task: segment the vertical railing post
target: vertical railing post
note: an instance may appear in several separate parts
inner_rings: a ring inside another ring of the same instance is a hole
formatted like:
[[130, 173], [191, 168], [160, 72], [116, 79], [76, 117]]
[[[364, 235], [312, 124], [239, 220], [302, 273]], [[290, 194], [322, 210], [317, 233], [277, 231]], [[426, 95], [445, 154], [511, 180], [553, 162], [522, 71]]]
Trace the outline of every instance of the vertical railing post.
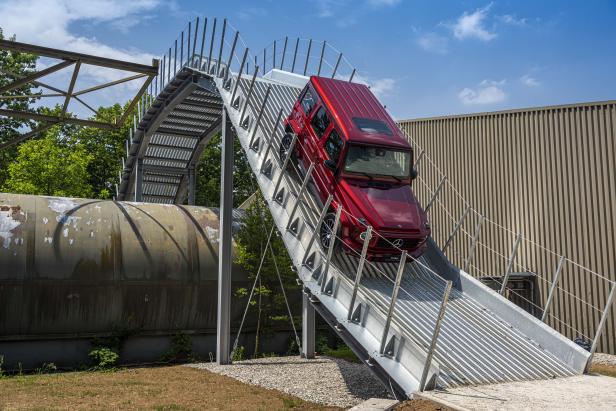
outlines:
[[299, 36], [296, 41], [292, 64], [291, 71], [293, 73], [295, 68], [297, 53], [298, 53], [299, 41], [300, 41]]
[[447, 178], [446, 176], [443, 176], [440, 181], [437, 187], [428, 203], [425, 208], [426, 213], [430, 208], [437, 197], [443, 186], [443, 185]]
[[208, 20], [205, 16], [204, 20], [204, 24], [202, 34], [201, 44], [200, 49], [199, 63], [198, 70], [202, 70], [203, 59], [204, 49], [205, 44], [207, 27]]
[[227, 66], [225, 72], [224, 80], [223, 81], [223, 85], [225, 84], [229, 76], [231, 69], [234, 54], [239, 36], [239, 32], [236, 31], [229, 56], [229, 58], [227, 62]]
[[330, 195], [329, 196], [324, 205], [320, 213], [317, 223], [308, 243], [307, 247], [306, 247], [304, 256], [302, 260], [302, 266], [306, 265], [306, 263], [310, 254], [310, 250], [316, 239], [319, 234], [319, 228], [323, 221], [329, 210], [330, 205], [334, 196]]
[[253, 75], [250, 83], [248, 92], [245, 97], [244, 105], [239, 118], [240, 120], [240, 126], [243, 124], [244, 120], [244, 116], [248, 107], [252, 94], [257, 74], [259, 68], [255, 67]]
[[508, 283], [509, 278], [517, 253], [518, 248], [521, 240], [521, 236], [522, 235], [518, 234], [515, 241], [506, 269], [505, 275], [502, 283], [501, 288], [499, 294], [503, 295]]
[[244, 67], [247, 58], [248, 50], [249, 49], [245, 48], [239, 71], [238, 72], [236, 81], [234, 85], [233, 91], [231, 96], [230, 103], [233, 106], [236, 93], [240, 83], [242, 74]]
[[192, 24], [192, 23], [190, 20], [188, 24], [187, 39], [187, 65], [190, 66], [191, 44]]
[[249, 142], [249, 146], [248, 147], [252, 148], [256, 134], [257, 130], [260, 126], [260, 125], [265, 108], [266, 105], [270, 95], [271, 90], [271, 86], [268, 86], [262, 103], [258, 113], [257, 118], [254, 125]]
[[330, 236], [330, 240], [328, 246], [325, 263], [323, 269], [321, 273], [321, 284], [320, 288], [322, 294], [326, 287], [328, 273], [332, 258], [337, 236], [337, 231], [339, 226], [340, 218], [342, 210], [342, 205], [339, 204], [336, 211], [335, 217], [334, 224], [331, 230]]
[[306, 58], [303, 74], [304, 76], [306, 75], [308, 66], [312, 43], [312, 39], [309, 39], [309, 41]]
[[[280, 185], [284, 176], [294, 149], [297, 139], [297, 134], [293, 134], [293, 138], [291, 142], [281, 167], [280, 173], [276, 182], [274, 190], [274, 199], [276, 199]], [[273, 140], [274, 136], [271, 136], [272, 140]], [[282, 145], [282, 140], [281, 143]]]
[[284, 109], [280, 108], [276, 119], [273, 124], [271, 136], [268, 138], [267, 133], [264, 133], [265, 138], [268, 139], [266, 150], [264, 154], [262, 162], [260, 168], [260, 172], [264, 172], [265, 167], [268, 157], [270, 151], [273, 145], [274, 138], [278, 126], [282, 117], [283, 110]]
[[[278, 41], [274, 40], [273, 45], [273, 57], [272, 55], [273, 61], [272, 68], [274, 69], [276, 66], [276, 48], [277, 42]], [[265, 65], [264, 67], [264, 73], [265, 71]]]
[[319, 63], [318, 67], [317, 76], [320, 76], [323, 60], [325, 50], [326, 46], [326, 41], [323, 41], [323, 43], [320, 56]]
[[200, 18], [198, 16], [196, 19], [195, 32], [194, 30], [192, 52], [190, 58], [191, 62], [191, 66], [194, 67], [195, 63], [196, 50], [197, 40], [198, 31], [200, 22]]
[[543, 310], [541, 321], [545, 321], [550, 308], [551, 303], [553, 299], [555, 290], [556, 290], [564, 262], [565, 262], [565, 257], [561, 255], [555, 272], [553, 278], [548, 297]]
[[452, 281], [447, 281], [443, 296], [432, 337], [430, 346], [427, 355], [422, 374], [419, 387], [419, 391], [423, 392], [425, 388], [426, 381], [438, 339], [441, 327], [442, 322], [446, 309], [452, 287]]
[[135, 193], [134, 202], [143, 202], [143, 158], [138, 158], [137, 160], [135, 189]]
[[168, 84], [171, 78], [171, 54], [172, 56], [171, 50], [171, 46], [168, 51], [169, 58], [168, 59], [167, 76], [167, 80], [166, 84]]
[[286, 35], [285, 38], [282, 55], [281, 59], [280, 70], [282, 70], [284, 65], [285, 58], [287, 46], [288, 41], [288, 37]]
[[442, 248], [442, 252], [444, 253], [459, 230], [464, 222], [470, 210], [470, 206], [467, 205], [460, 220], [457, 222], [452, 232], [448, 238], [446, 242]]
[[473, 259], [477, 241], [480, 234], [481, 228], [485, 217], [482, 214], [475, 228], [474, 234], [471, 241], [471, 246], [463, 267], [463, 271], [467, 272], [468, 266], [472, 260]]
[[359, 286], [363, 275], [363, 269], [365, 264], [366, 256], [368, 248], [372, 235], [372, 227], [368, 226], [366, 230], [359, 262], [358, 263], [351, 300], [349, 305], [349, 309], [347, 317], [348, 321], [352, 321], [354, 307], [358, 291]]
[[265, 74], [266, 58], [266, 53], [267, 47], [263, 49], [263, 58], [262, 65], [263, 73], [261, 74]]
[[613, 302], [616, 295], [616, 282], [612, 282], [612, 286], [604, 308], [601, 318], [596, 330], [590, 350], [590, 356], [587, 361], [586, 370], [587, 372], [591, 364], [592, 358], [596, 350], [606, 322], [612, 307]]
[[351, 75], [348, 81], [351, 82], [352, 82], [356, 73], [356, 69], [354, 68], [352, 71]]
[[174, 55], [174, 66], [173, 71], [174, 77], [177, 73], [177, 39], [175, 40]]
[[219, 51], [218, 57], [216, 65], [217, 69], [216, 70], [216, 76], [220, 78], [220, 72], [222, 55], [224, 47], [224, 42], [226, 30], [227, 22], [227, 21], [226, 17], [223, 21], [223, 26], [221, 36]]
[[205, 72], [209, 74], [210, 74], [211, 62], [215, 37], [216, 30], [217, 20], [218, 19], [214, 18], [211, 36], [210, 43], [210, 48], [208, 54], [207, 66]]
[[311, 163], [301, 184], [299, 192], [298, 192], [296, 201], [290, 213], [288, 222], [286, 228], [287, 231], [290, 230], [296, 212], [303, 198], [304, 192], [306, 190], [307, 184], [311, 177], [314, 167], [314, 163]]
[[339, 53], [339, 55], [335, 65], [333, 71], [331, 78], [334, 79], [338, 69], [340, 63], [343, 55], [341, 54], [343, 53]]
[[398, 268], [397, 273], [392, 292], [391, 299], [382, 336], [379, 352], [383, 356], [385, 353], [385, 348], [387, 344], [387, 340], [395, 306], [397, 299], [404, 270], [407, 257], [407, 251], [403, 249], [401, 256]]
[[[183, 62], [184, 44], [184, 31], [181, 32], [180, 49], [180, 68], [183, 66], [184, 62]], [[189, 23], [189, 29], [190, 27], [190, 21]]]

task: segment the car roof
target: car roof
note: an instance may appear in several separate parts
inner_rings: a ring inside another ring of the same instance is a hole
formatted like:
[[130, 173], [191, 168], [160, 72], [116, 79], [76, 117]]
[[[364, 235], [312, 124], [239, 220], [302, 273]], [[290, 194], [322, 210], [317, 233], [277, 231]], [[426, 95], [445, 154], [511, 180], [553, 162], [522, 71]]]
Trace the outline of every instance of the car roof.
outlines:
[[[328, 78], [313, 76], [309, 79], [313, 86], [319, 94], [344, 135], [349, 142], [354, 142], [408, 149], [411, 147], [409, 143], [385, 109], [366, 85]], [[383, 121], [392, 131], [392, 135], [381, 133], [367, 133], [358, 128], [352, 120], [356, 117]]]

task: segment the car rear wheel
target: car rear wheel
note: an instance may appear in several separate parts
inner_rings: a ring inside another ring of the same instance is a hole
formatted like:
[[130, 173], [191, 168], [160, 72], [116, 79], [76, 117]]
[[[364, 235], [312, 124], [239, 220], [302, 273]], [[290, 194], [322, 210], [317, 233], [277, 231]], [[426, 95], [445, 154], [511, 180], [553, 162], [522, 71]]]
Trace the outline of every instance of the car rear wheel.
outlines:
[[[280, 146], [279, 151], [279, 157], [282, 164], [285, 160], [290, 147], [293, 140], [293, 135], [290, 133], [284, 133], [286, 134], [282, 137]], [[291, 161], [292, 160], [294, 160], [294, 153], [292, 153]]]
[[[325, 251], [327, 251], [333, 238], [332, 234], [333, 228], [335, 224], [335, 213], [327, 213], [319, 229], [319, 237], [321, 245]], [[337, 237], [334, 244], [334, 251], [339, 248], [340, 244], [340, 228], [339, 226], [336, 235]]]

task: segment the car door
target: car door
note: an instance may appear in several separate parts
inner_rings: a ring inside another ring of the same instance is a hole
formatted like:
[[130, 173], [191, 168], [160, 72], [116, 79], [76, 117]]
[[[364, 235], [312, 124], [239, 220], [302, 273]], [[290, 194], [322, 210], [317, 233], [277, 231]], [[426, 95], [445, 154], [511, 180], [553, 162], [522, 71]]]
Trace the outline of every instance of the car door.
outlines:
[[328, 135], [330, 129], [332, 124], [331, 118], [324, 105], [318, 104], [316, 107], [310, 122], [310, 133], [312, 136], [310, 149], [313, 161], [315, 165], [315, 176], [314, 180], [317, 185], [320, 196], [322, 200], [326, 199], [328, 195], [332, 192], [331, 187], [331, 179], [328, 174], [328, 170], [322, 162], [328, 158], [323, 148], [323, 138]]
[[293, 112], [293, 120], [297, 125], [300, 131], [298, 135], [298, 139], [297, 143], [299, 150], [300, 156], [303, 160], [305, 166], [307, 167], [311, 159], [314, 148], [316, 144], [312, 135], [309, 125], [313, 114], [318, 103], [318, 98], [316, 94], [308, 84], [301, 97], [296, 103]]
[[[321, 163], [322, 171], [329, 193], [335, 193], [337, 184], [337, 176], [344, 150], [344, 141], [341, 136], [340, 133], [332, 122], [332, 123], [321, 142], [322, 146], [323, 159]], [[330, 169], [324, 162], [330, 159], [335, 165], [335, 170]]]

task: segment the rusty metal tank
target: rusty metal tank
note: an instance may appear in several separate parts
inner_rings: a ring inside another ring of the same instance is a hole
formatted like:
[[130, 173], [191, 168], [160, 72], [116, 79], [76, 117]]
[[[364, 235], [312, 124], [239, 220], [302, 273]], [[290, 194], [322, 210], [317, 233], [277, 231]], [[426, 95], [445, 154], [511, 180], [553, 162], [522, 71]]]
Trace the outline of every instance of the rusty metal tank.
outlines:
[[[216, 326], [216, 286], [219, 218], [216, 210], [199, 207], [6, 194], [0, 194], [0, 342], [57, 337], [66, 338], [85, 337], [114, 332], [137, 333], [171, 333], [177, 330], [192, 332], [211, 332]], [[247, 275], [240, 267], [233, 267], [234, 288], [247, 285]], [[240, 317], [244, 305], [234, 304], [234, 317]]]

